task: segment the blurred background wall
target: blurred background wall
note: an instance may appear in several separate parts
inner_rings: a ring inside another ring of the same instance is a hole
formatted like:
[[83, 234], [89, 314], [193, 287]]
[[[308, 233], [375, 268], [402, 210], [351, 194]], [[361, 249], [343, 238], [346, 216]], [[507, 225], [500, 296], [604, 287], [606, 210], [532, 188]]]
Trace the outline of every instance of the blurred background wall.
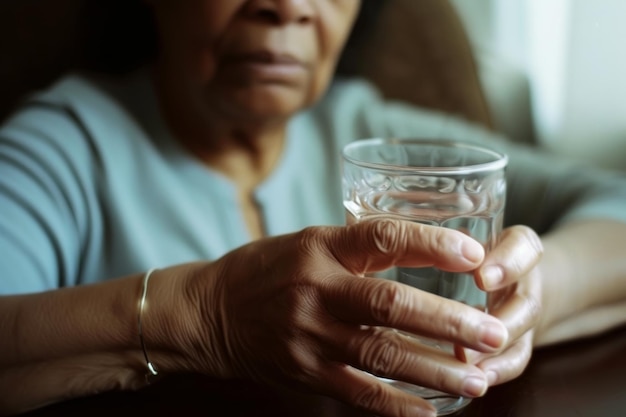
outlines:
[[15, 104], [18, 97], [26, 91], [43, 87], [69, 67], [74, 64], [79, 51], [82, 47], [82, 39], [85, 31], [82, 23], [83, 5], [82, 0], [57, 0], [53, 1], [31, 0], [0, 0], [0, 119], [6, 116]]
[[511, 135], [521, 140], [534, 140], [551, 149], [606, 167], [626, 170], [626, 52], [622, 45], [626, 35], [626, 0], [453, 0], [467, 26], [471, 40], [476, 49], [482, 78], [486, 88], [497, 125]]
[[[516, 140], [539, 143], [558, 152], [611, 168], [626, 169], [626, 54], [623, 50], [622, 39], [626, 38], [626, 0], [452, 0], [466, 26], [479, 63], [479, 71], [496, 127]], [[107, 10], [114, 10], [113, 3], [123, 4], [126, 0], [1, 0], [0, 8], [0, 119], [8, 113], [20, 95], [26, 91], [44, 86], [68, 68], [74, 66], [89, 53], [96, 53], [101, 61], [108, 61], [103, 49], [93, 42], [94, 35], [108, 39], [122, 34], [118, 17], [112, 25], [110, 16], [97, 9], [105, 4]], [[375, 16], [380, 5], [392, 0], [367, 1]], [[413, 0], [425, 9], [426, 0]], [[131, 39], [141, 39], [141, 33]]]

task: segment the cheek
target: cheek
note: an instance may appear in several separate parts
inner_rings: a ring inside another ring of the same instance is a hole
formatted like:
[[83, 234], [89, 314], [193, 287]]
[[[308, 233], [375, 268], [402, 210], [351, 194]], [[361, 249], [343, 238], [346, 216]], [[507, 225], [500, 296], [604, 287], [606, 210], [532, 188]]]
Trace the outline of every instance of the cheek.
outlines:
[[190, 78], [198, 82], [206, 81], [212, 78], [215, 74], [217, 63], [217, 57], [219, 53], [220, 36], [220, 32], [216, 26], [212, 23], [207, 23], [198, 17], [199, 24], [192, 26], [195, 30], [191, 33], [184, 45], [180, 45], [181, 49], [186, 51], [186, 69]]
[[343, 1], [321, 1], [318, 11], [320, 17], [318, 25], [319, 41], [321, 53], [336, 60], [338, 56], [345, 44], [355, 21], [359, 8], [360, 3], [356, 0], [347, 0]]
[[319, 25], [317, 29], [318, 39], [318, 63], [315, 76], [313, 82], [312, 95], [311, 99], [315, 100], [325, 91], [333, 76], [337, 62], [346, 42], [353, 25], [358, 9], [358, 2], [355, 0], [350, 0], [350, 2], [344, 2], [341, 6], [334, 5], [330, 2], [326, 2], [326, 7], [321, 6], [319, 11], [322, 17]]
[[177, 7], [162, 11], [168, 14], [162, 18], [163, 23], [162, 28], [167, 43], [163, 45], [164, 51], [173, 66], [179, 67], [181, 73], [192, 81], [205, 81], [211, 78], [215, 72], [217, 57], [220, 49], [221, 37], [229, 23], [244, 0], [186, 0], [175, 3]]

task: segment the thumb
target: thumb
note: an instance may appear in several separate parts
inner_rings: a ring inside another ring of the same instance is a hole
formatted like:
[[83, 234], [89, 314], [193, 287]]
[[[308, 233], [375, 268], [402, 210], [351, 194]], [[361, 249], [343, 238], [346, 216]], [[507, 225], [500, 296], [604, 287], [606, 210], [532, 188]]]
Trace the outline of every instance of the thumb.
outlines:
[[327, 237], [332, 241], [327, 242], [335, 257], [346, 269], [355, 274], [384, 270], [393, 266], [414, 267], [433, 267], [452, 272], [459, 272], [472, 270], [478, 267], [484, 259], [485, 254], [483, 246], [475, 240], [461, 232], [447, 228], [394, 219], [382, 219], [367, 221], [336, 229], [334, 234]]

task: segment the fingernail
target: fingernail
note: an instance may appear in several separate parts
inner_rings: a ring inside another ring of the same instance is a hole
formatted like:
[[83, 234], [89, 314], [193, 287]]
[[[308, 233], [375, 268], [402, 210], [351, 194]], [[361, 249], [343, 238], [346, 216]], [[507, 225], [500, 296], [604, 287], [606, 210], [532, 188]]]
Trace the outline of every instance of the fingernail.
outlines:
[[464, 241], [461, 246], [461, 252], [464, 258], [465, 258], [471, 262], [474, 263], [482, 262], [484, 255], [484, 249], [481, 245], [476, 243], [477, 242], [472, 242]]
[[505, 343], [508, 337], [508, 333], [506, 329], [501, 325], [497, 323], [492, 322], [488, 322], [480, 325], [479, 330], [479, 338], [481, 343], [491, 348], [496, 349], [500, 349]]
[[464, 395], [470, 397], [478, 397], [483, 395], [487, 389], [487, 384], [486, 379], [474, 376], [469, 376], [471, 377], [466, 378], [464, 382], [463, 387]]
[[494, 265], [484, 267], [481, 272], [483, 284], [486, 288], [490, 288], [498, 286], [502, 282], [504, 277], [502, 268], [498, 266]]

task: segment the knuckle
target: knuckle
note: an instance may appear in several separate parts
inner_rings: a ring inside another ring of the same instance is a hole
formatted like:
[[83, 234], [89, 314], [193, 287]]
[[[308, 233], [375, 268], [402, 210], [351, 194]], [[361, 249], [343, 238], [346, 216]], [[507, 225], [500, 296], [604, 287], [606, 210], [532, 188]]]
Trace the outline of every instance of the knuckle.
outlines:
[[449, 372], [446, 371], [444, 367], [437, 366], [432, 370], [433, 381], [434, 387], [443, 390], [449, 391], [453, 390], [454, 385], [452, 383], [449, 376]]
[[511, 256], [507, 263], [505, 270], [505, 275], [507, 279], [511, 279], [511, 275], [516, 276], [522, 273], [527, 270], [528, 266], [526, 257], [515, 256]]
[[447, 251], [451, 245], [451, 241], [449, 237], [449, 230], [444, 228], [438, 228], [440, 227], [434, 229], [434, 233], [431, 234], [431, 238], [430, 245], [433, 251], [437, 253]]
[[378, 324], [389, 326], [395, 324], [396, 314], [395, 314], [399, 307], [405, 304], [405, 292], [399, 286], [392, 283], [381, 280], [373, 289], [370, 304], [372, 319]]
[[507, 230], [506, 238], [509, 244], [506, 246], [507, 252], [498, 252], [498, 261], [504, 268], [506, 279], [507, 281], [518, 275], [527, 273], [541, 259], [543, 252], [543, 245], [539, 237], [533, 230], [526, 226], [514, 226]]
[[405, 225], [399, 221], [390, 219], [385, 219], [375, 222], [371, 230], [372, 238], [376, 248], [378, 251], [384, 254], [392, 254], [397, 252], [400, 247], [400, 243], [406, 240], [406, 235], [407, 233]]
[[543, 253], [543, 245], [541, 239], [533, 229], [527, 226], [521, 225], [517, 225], [512, 228], [512, 232], [513, 232], [526, 242], [527, 245], [536, 255], [541, 256]]
[[542, 256], [544, 251], [543, 244], [540, 238], [532, 229], [528, 228], [529, 230], [527, 234], [526, 233], [526, 237], [530, 246], [539, 257], [541, 257]]
[[437, 308], [436, 317], [445, 317], [445, 325], [442, 327], [446, 337], [450, 340], [458, 340], [460, 336], [464, 333], [465, 325], [465, 316], [459, 312], [453, 311], [448, 303], [441, 302]]
[[354, 394], [353, 402], [356, 407], [365, 410], [373, 410], [382, 409], [385, 404], [390, 400], [386, 392], [380, 384], [369, 384]]
[[297, 233], [298, 239], [301, 244], [306, 245], [318, 241], [323, 233], [324, 227], [315, 227], [311, 226], [303, 229]]
[[368, 336], [361, 347], [361, 356], [360, 361], [365, 368], [375, 375], [388, 375], [397, 367], [397, 363], [402, 361], [402, 351], [398, 335], [394, 331], [375, 328]]
[[324, 238], [329, 232], [328, 227], [317, 227], [307, 227], [303, 229], [296, 234], [296, 245], [302, 252], [307, 254], [319, 249], [323, 244]]

